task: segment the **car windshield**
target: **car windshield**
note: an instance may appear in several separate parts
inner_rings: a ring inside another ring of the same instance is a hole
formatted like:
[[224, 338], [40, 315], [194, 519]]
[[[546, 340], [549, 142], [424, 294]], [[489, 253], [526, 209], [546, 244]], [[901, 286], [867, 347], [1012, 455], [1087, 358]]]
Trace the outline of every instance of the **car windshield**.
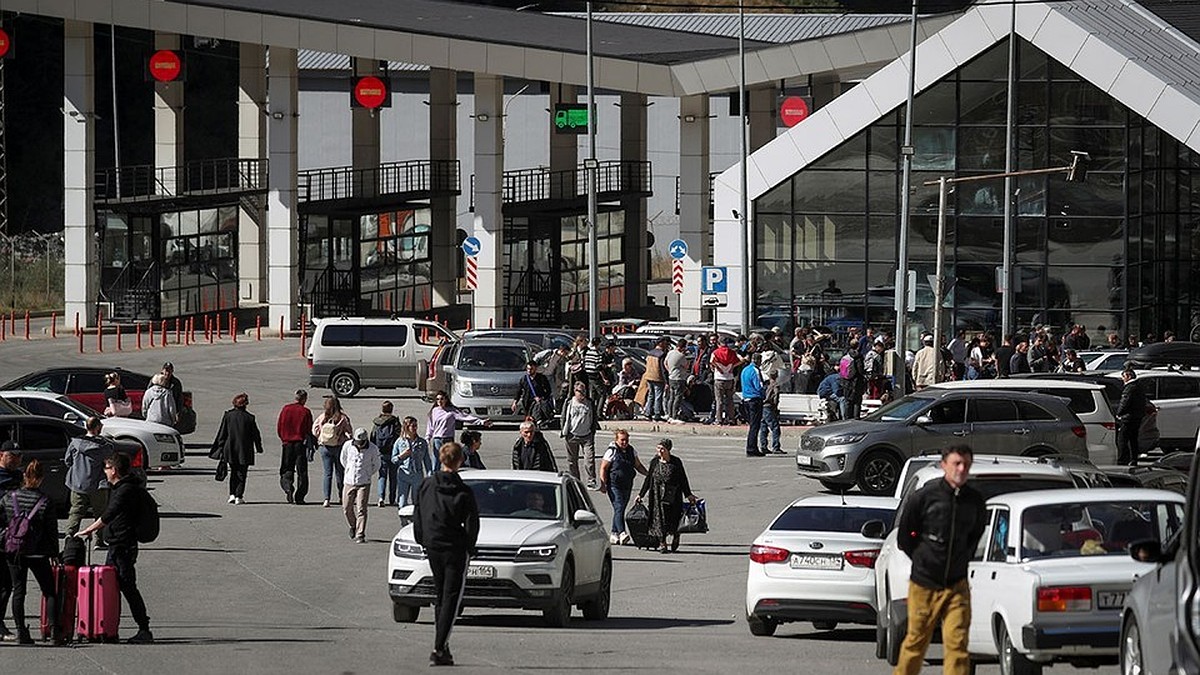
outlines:
[[879, 421], [890, 422], [906, 420], [930, 404], [931, 400], [923, 397], [905, 397], [888, 404], [863, 418], [869, 421]]
[[769, 528], [773, 531], [805, 531], [828, 532], [859, 532], [866, 522], [874, 520], [884, 521], [885, 528], [890, 531], [896, 510], [888, 508], [847, 507], [839, 506], [792, 506], [781, 514]]
[[1027, 559], [1114, 555], [1125, 555], [1129, 544], [1141, 540], [1154, 539], [1161, 542], [1169, 540], [1181, 528], [1183, 513], [1182, 506], [1174, 502], [1156, 501], [1123, 501], [1090, 503], [1050, 504], [1027, 508], [1022, 517], [1021, 544], [1022, 558]]
[[519, 372], [524, 371], [529, 359], [528, 350], [517, 346], [479, 346], [463, 345], [459, 356], [457, 367], [457, 371]]
[[481, 517], [488, 518], [548, 520], [557, 520], [561, 518], [562, 508], [559, 487], [556, 483], [515, 481], [511, 480], [473, 480], [467, 479], [463, 481], [474, 493]]
[[98, 417], [102, 419], [106, 416], [87, 405], [65, 396], [60, 396], [57, 400], [59, 403], [80, 413], [88, 417]]

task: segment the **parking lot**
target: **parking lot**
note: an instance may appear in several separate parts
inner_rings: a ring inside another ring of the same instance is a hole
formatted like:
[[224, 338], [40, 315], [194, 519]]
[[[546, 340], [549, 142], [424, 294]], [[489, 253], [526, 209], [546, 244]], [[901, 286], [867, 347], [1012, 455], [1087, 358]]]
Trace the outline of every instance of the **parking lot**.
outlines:
[[[277, 411], [308, 378], [297, 339], [78, 355], [70, 339], [0, 342], [0, 382], [45, 366], [109, 364], [148, 374], [170, 359], [186, 389], [193, 392], [199, 422], [184, 469], [153, 476], [151, 485], [164, 513], [163, 534], [156, 543], [144, 547], [137, 567], [158, 643], [154, 646], [84, 645], [68, 649], [2, 647], [5, 672], [160, 672], [167, 668], [189, 672], [379, 672], [426, 667], [432, 640], [431, 611], [424, 610], [417, 625], [393, 624], [385, 579], [387, 547], [397, 525], [394, 510], [371, 507], [367, 545], [349, 543], [341, 510], [319, 507], [320, 467], [310, 470], [316, 506], [287, 506], [277, 483], [278, 443], [272, 442]], [[568, 629], [545, 629], [538, 614], [495, 610], [468, 610], [453, 634], [453, 651], [460, 666], [476, 672], [580, 669], [719, 672], [787, 669], [807, 673], [879, 673], [888, 668], [874, 657], [874, 628], [863, 626], [820, 632], [805, 624], [787, 624], [772, 638], [752, 638], [743, 619], [748, 544], [786, 503], [817, 490], [817, 482], [796, 477], [793, 455], [745, 459], [740, 437], [698, 437], [680, 432], [675, 437], [677, 455], [686, 463], [694, 490], [709, 503], [711, 532], [706, 535], [685, 535], [680, 552], [668, 556], [626, 547], [616, 549], [611, 619], [595, 624], [576, 618]], [[246, 390], [268, 443], [249, 477], [245, 506], [227, 505], [225, 485], [214, 482], [206, 448], [233, 393]], [[425, 405], [411, 389], [388, 392], [370, 391], [345, 403], [354, 424], [368, 426], [385, 397], [396, 403], [398, 415], [413, 414], [424, 424]], [[515, 432], [512, 428], [485, 431], [482, 456], [491, 467], [506, 468]], [[657, 436], [634, 434], [632, 444], [648, 457]], [[561, 467], [566, 462], [561, 440], [550, 437]], [[606, 523], [609, 516], [607, 499], [593, 495]], [[936, 645], [926, 672], [941, 672]], [[131, 634], [133, 622], [125, 621], [122, 633]]]

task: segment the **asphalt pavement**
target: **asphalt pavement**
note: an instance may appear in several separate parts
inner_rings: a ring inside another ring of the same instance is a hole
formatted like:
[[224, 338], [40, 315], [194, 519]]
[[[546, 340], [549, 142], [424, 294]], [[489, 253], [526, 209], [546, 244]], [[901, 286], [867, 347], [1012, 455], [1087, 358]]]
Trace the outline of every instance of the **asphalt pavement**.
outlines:
[[[432, 613], [427, 607], [414, 626], [392, 622], [386, 582], [387, 546], [398, 528], [394, 508], [370, 508], [366, 545], [350, 543], [340, 509], [319, 507], [321, 466], [310, 468], [312, 506], [288, 506], [278, 485], [279, 446], [273, 429], [278, 411], [308, 379], [298, 340], [268, 340], [80, 355], [71, 338], [0, 341], [0, 383], [39, 368], [77, 364], [117, 366], [149, 374], [170, 359], [186, 389], [193, 391], [199, 430], [185, 438], [190, 448], [184, 468], [152, 475], [150, 481], [164, 518], [160, 540], [142, 548], [137, 570], [157, 641], [153, 646], [86, 644], [68, 648], [0, 646], [2, 671], [16, 673], [350, 673], [407, 672], [426, 668], [433, 638]], [[578, 613], [568, 629], [548, 629], [536, 612], [467, 609], [450, 640], [460, 670], [471, 672], [581, 670], [725, 673], [732, 672], [881, 673], [888, 668], [874, 657], [873, 628], [864, 626], [817, 632], [810, 624], [784, 624], [773, 638], [752, 638], [744, 622], [744, 595], [749, 543], [786, 504], [820, 489], [816, 482], [796, 477], [792, 454], [755, 459], [744, 457], [742, 436], [703, 436], [663, 427], [633, 431], [632, 444], [648, 459], [658, 437], [672, 436], [697, 494], [708, 501], [711, 532], [706, 535], [684, 535], [679, 553], [669, 555], [616, 547], [611, 617], [605, 622], [584, 622]], [[214, 482], [206, 449], [234, 393], [247, 391], [267, 444], [250, 473], [244, 506], [228, 505], [226, 485]], [[413, 390], [369, 391], [344, 403], [354, 424], [368, 427], [384, 399], [394, 402], [397, 415], [413, 414], [423, 423], [428, 407]], [[505, 467], [516, 431], [511, 428], [485, 430], [482, 456], [489, 466]], [[940, 672], [939, 647], [933, 646], [925, 673]], [[606, 497], [592, 493], [606, 523], [611, 515]], [[560, 467], [567, 466], [562, 442], [550, 436]], [[37, 617], [37, 594], [31, 592], [27, 612]], [[316, 409], [324, 391], [313, 390], [309, 402]], [[120, 632], [127, 638], [135, 628], [127, 617]], [[998, 673], [996, 666], [982, 666], [979, 672]]]

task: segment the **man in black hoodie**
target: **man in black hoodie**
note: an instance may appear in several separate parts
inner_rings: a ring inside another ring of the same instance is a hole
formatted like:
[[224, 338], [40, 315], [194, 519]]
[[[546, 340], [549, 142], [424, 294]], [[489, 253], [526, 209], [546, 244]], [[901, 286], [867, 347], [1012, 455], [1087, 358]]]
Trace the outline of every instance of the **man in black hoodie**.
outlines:
[[438, 452], [441, 470], [425, 478], [418, 488], [413, 518], [414, 538], [424, 548], [430, 564], [436, 594], [435, 609], [435, 645], [430, 657], [431, 665], [453, 665], [454, 661], [447, 644], [450, 632], [460, 607], [468, 561], [474, 555], [480, 526], [478, 508], [473, 492], [464, 484], [457, 473], [464, 460], [461, 445], [452, 441], [443, 444]]
[[945, 477], [932, 481], [913, 493], [897, 524], [898, 546], [913, 560], [907, 596], [908, 626], [894, 675], [918, 675], [933, 632], [940, 621], [942, 625], [944, 673], [969, 673], [968, 632], [970, 621], [970, 592], [967, 578], [968, 564], [984, 531], [986, 521], [985, 501], [980, 493], [966, 484], [974, 453], [968, 445], [946, 447], [942, 452], [941, 466]]

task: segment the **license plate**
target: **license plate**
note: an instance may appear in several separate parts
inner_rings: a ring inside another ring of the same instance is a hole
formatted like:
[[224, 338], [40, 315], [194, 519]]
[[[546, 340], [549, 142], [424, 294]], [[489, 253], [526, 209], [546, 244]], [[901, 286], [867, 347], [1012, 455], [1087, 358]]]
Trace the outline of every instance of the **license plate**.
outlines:
[[496, 577], [496, 571], [495, 567], [486, 565], [469, 565], [467, 571], [467, 579], [492, 579]]
[[1123, 607], [1126, 595], [1126, 592], [1104, 591], [1097, 592], [1097, 605], [1099, 609], [1118, 609]]
[[489, 416], [501, 416], [507, 413], [511, 413], [511, 409], [507, 409], [502, 406], [488, 406], [487, 410]]
[[841, 570], [843, 567], [844, 560], [842, 556], [837, 555], [817, 554], [793, 554], [789, 561], [789, 566], [794, 569], [808, 569]]
[[811, 466], [815, 463], [811, 457], [803, 455], [797, 455], [797, 464], [807, 466]]

